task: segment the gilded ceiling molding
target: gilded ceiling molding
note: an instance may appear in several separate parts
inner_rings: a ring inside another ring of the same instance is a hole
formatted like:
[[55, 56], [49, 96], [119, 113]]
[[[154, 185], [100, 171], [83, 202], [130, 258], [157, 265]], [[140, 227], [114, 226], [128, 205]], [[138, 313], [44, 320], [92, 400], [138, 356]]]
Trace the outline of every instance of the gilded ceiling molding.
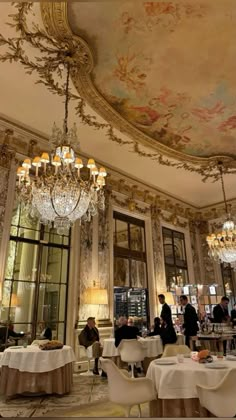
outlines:
[[[103, 118], [109, 123], [107, 124], [100, 124], [93, 115], [85, 115], [85, 104], [81, 101], [76, 110], [82, 121], [96, 128], [104, 128], [108, 129], [108, 136], [111, 141], [114, 141], [121, 145], [128, 145], [132, 146], [132, 151], [140, 156], [149, 158], [156, 161], [160, 164], [166, 166], [184, 169], [191, 172], [197, 172], [202, 176], [204, 181], [210, 178], [216, 180], [220, 177], [215, 170], [218, 161], [221, 160], [224, 166], [224, 171], [230, 173], [236, 173], [235, 164], [235, 159], [227, 156], [216, 156], [208, 158], [202, 158], [188, 155], [184, 153], [180, 152], [160, 143], [149, 136], [143, 133], [122, 117], [105, 99], [98, 91], [94, 85], [91, 75], [94, 63], [92, 47], [88, 46], [87, 42], [73, 33], [69, 25], [67, 13], [68, 2], [42, 2], [41, 5], [42, 16], [45, 27], [49, 34], [59, 40], [73, 40], [73, 44], [78, 43], [79, 48], [85, 49], [88, 56], [88, 62], [86, 66], [80, 66], [78, 70], [72, 76], [75, 87], [83, 99]], [[113, 127], [125, 134], [132, 140], [124, 140], [115, 135], [113, 131]], [[151, 153], [146, 152], [142, 147], [152, 149]], [[169, 158], [173, 159], [170, 162]]]
[[[77, 102], [75, 109], [82, 122], [96, 129], [105, 129], [108, 139], [121, 145], [130, 145], [132, 151], [142, 157], [146, 157], [156, 161], [160, 164], [199, 173], [204, 181], [209, 178], [215, 180], [219, 179], [219, 173], [215, 169], [217, 160], [222, 159], [224, 166], [224, 172], [235, 173], [234, 160], [228, 157], [199, 158], [188, 156], [180, 152], [173, 151], [168, 147], [156, 142], [148, 136], [140, 132], [118, 114], [105, 100], [93, 85], [90, 75], [94, 65], [93, 53], [87, 42], [80, 37], [74, 35], [69, 28], [67, 16], [67, 2], [53, 2], [47, 3], [41, 2], [42, 15], [47, 32], [35, 25], [31, 31], [27, 25], [27, 19], [32, 7], [32, 3], [18, 3], [14, 5], [16, 13], [9, 16], [11, 20], [10, 25], [16, 29], [16, 37], [9, 39], [0, 34], [0, 46], [6, 47], [0, 57], [1, 62], [21, 62], [28, 74], [36, 73], [38, 77], [37, 83], [43, 83], [53, 94], [64, 95], [64, 84], [59, 84], [55, 76], [60, 76], [62, 71], [60, 65], [67, 55], [70, 62], [72, 73], [72, 78], [79, 94], [70, 93], [70, 98]], [[85, 112], [86, 104], [83, 98], [109, 122], [99, 123], [96, 117]], [[132, 140], [125, 140], [117, 136], [114, 132], [113, 127], [127, 134]], [[28, 57], [28, 50], [24, 47], [32, 47], [40, 52], [38, 57]], [[144, 145], [152, 148], [153, 152], [149, 153], [142, 149]], [[169, 160], [168, 156], [172, 157], [173, 161]]]
[[[122, 194], [122, 203], [115, 203], [127, 209], [130, 208], [132, 212], [136, 206], [141, 208], [140, 212], [146, 211], [146, 207], [150, 208], [153, 206], [158, 209], [158, 218], [163, 210], [168, 213], [166, 222], [172, 223], [176, 221], [176, 218], [182, 218], [198, 223], [205, 220], [212, 220], [225, 216], [225, 208], [223, 203], [198, 209], [194, 206], [181, 200], [175, 198], [168, 194], [163, 193], [149, 186], [122, 174], [107, 167], [108, 171], [107, 184], [107, 193], [115, 195], [117, 199], [121, 201]], [[33, 154], [39, 154], [44, 150], [49, 150], [49, 143], [47, 138], [36, 133], [28, 129], [3, 118], [0, 116], [0, 148], [3, 144], [2, 154], [0, 156], [0, 163], [7, 165], [12, 158], [12, 156], [16, 157], [20, 160]], [[232, 208], [232, 212], [236, 214], [236, 199], [233, 199], [228, 201]], [[145, 203], [145, 209], [140, 207], [140, 203]], [[180, 224], [184, 223], [179, 219], [178, 226], [183, 227]], [[86, 157], [83, 153], [81, 157]]]
[[111, 194], [111, 203], [113, 203], [124, 209], [126, 209], [132, 212], [138, 213], [141, 214], [147, 214], [150, 212], [149, 208], [144, 208], [140, 207], [136, 201], [134, 199], [130, 198], [126, 198], [122, 200], [117, 197], [116, 194]]

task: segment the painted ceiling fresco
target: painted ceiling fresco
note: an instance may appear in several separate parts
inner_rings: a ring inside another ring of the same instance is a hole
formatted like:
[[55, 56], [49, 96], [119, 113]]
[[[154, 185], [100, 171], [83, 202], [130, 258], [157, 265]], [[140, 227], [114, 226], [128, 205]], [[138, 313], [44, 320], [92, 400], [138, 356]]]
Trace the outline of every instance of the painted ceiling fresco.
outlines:
[[207, 157], [218, 155], [235, 155], [236, 145], [236, 15], [235, 0], [198, 0], [189, 2], [128, 2], [124, 1], [114, 2], [68, 2], [68, 20], [72, 31], [86, 40], [94, 53], [95, 65], [91, 77], [96, 88], [112, 107], [125, 119], [138, 129], [156, 141], [175, 150], [192, 156]]

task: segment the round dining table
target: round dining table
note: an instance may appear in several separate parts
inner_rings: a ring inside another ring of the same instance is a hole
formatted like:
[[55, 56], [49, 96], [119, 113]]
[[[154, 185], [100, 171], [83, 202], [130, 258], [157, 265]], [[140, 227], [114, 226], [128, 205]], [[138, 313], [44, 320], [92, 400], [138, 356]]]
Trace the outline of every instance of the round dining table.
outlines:
[[2, 356], [1, 361], [0, 393], [8, 397], [18, 394], [39, 394], [43, 393], [50, 394], [56, 393], [61, 395], [70, 392], [72, 384], [73, 374], [73, 363], [75, 360], [73, 349], [69, 346], [64, 345], [63, 348], [54, 350], [41, 350], [39, 346], [31, 345], [25, 348], [20, 346], [10, 347], [5, 350]]
[[[154, 337], [138, 338], [139, 342], [142, 344], [144, 351], [145, 357], [156, 357], [161, 354], [163, 353], [163, 347], [162, 342], [159, 335]], [[119, 351], [117, 347], [115, 347], [115, 339], [113, 338], [107, 338], [109, 339], [104, 339], [103, 344], [103, 351], [102, 356], [105, 357], [113, 357], [118, 356], [120, 355]]]
[[[138, 338], [138, 339], [142, 346], [144, 350], [144, 359], [142, 363], [144, 372], [146, 372], [151, 361], [155, 359], [160, 356], [163, 352], [163, 347], [162, 342], [160, 336], [152, 336], [154, 337]], [[103, 351], [102, 356], [112, 358], [119, 367], [123, 366], [120, 361], [120, 356], [119, 349], [115, 345], [115, 338], [107, 338], [109, 339], [104, 339], [103, 344]]]
[[158, 396], [157, 400], [150, 402], [150, 417], [199, 417], [200, 413], [204, 416], [208, 416], [200, 406], [197, 394], [196, 384], [212, 387], [217, 385], [223, 378], [230, 369], [235, 369], [236, 365], [235, 361], [222, 360], [221, 364], [225, 365], [225, 369], [210, 369], [208, 364], [202, 364], [189, 358], [184, 358], [184, 363], [178, 363], [177, 357], [168, 357], [168, 362], [173, 361], [173, 364], [165, 365], [158, 364], [163, 358], [151, 362], [146, 375], [153, 382]]

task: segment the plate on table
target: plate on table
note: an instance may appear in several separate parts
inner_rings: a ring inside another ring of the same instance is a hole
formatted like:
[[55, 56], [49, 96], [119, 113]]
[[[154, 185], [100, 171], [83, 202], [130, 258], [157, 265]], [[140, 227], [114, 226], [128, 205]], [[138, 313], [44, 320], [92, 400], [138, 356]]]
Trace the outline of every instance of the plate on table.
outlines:
[[163, 358], [155, 360], [155, 364], [158, 365], [172, 365], [177, 364], [177, 362], [173, 360], [169, 360], [169, 358], [164, 358], [162, 359]]
[[214, 362], [212, 363], [206, 363], [205, 366], [206, 368], [213, 369], [224, 369], [228, 368], [228, 366], [221, 362]]
[[22, 346], [11, 346], [8, 348], [13, 349], [21, 349], [24, 347]]
[[231, 361], [236, 361], [236, 355], [227, 355], [226, 358], [226, 360]]

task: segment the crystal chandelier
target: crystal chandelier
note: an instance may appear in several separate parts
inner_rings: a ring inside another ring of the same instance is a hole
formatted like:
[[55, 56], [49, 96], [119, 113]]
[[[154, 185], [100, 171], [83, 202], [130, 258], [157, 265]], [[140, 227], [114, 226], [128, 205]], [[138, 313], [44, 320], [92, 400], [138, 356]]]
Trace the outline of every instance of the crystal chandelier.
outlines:
[[99, 209], [104, 211], [105, 205], [105, 200], [104, 191], [106, 172], [104, 168], [97, 169], [94, 159], [89, 159], [85, 169], [81, 158], [76, 157], [73, 146], [79, 146], [75, 124], [69, 131], [68, 126], [68, 107], [70, 96], [69, 88], [70, 68], [69, 58], [66, 62], [67, 68], [67, 73], [65, 89], [65, 113], [63, 129], [59, 129], [54, 122], [50, 144], [55, 150], [51, 153], [43, 152], [41, 156], [36, 156], [32, 161], [28, 158], [24, 160], [22, 166], [18, 168], [17, 175], [19, 179], [17, 185], [17, 195], [20, 203], [27, 207], [31, 215], [39, 217], [40, 222], [49, 226], [53, 224], [59, 234], [62, 234], [68, 230], [76, 220], [83, 218], [84, 219], [90, 221], [92, 216], [96, 215]]
[[206, 237], [209, 248], [209, 256], [216, 261], [220, 263], [224, 262], [230, 264], [235, 271], [236, 269], [236, 232], [235, 225], [231, 217], [231, 212], [230, 205], [227, 204], [224, 184], [223, 177], [223, 171], [222, 164], [220, 161], [219, 164], [220, 178], [221, 182], [226, 214], [227, 216], [222, 228], [222, 232], [215, 232], [210, 234]]

